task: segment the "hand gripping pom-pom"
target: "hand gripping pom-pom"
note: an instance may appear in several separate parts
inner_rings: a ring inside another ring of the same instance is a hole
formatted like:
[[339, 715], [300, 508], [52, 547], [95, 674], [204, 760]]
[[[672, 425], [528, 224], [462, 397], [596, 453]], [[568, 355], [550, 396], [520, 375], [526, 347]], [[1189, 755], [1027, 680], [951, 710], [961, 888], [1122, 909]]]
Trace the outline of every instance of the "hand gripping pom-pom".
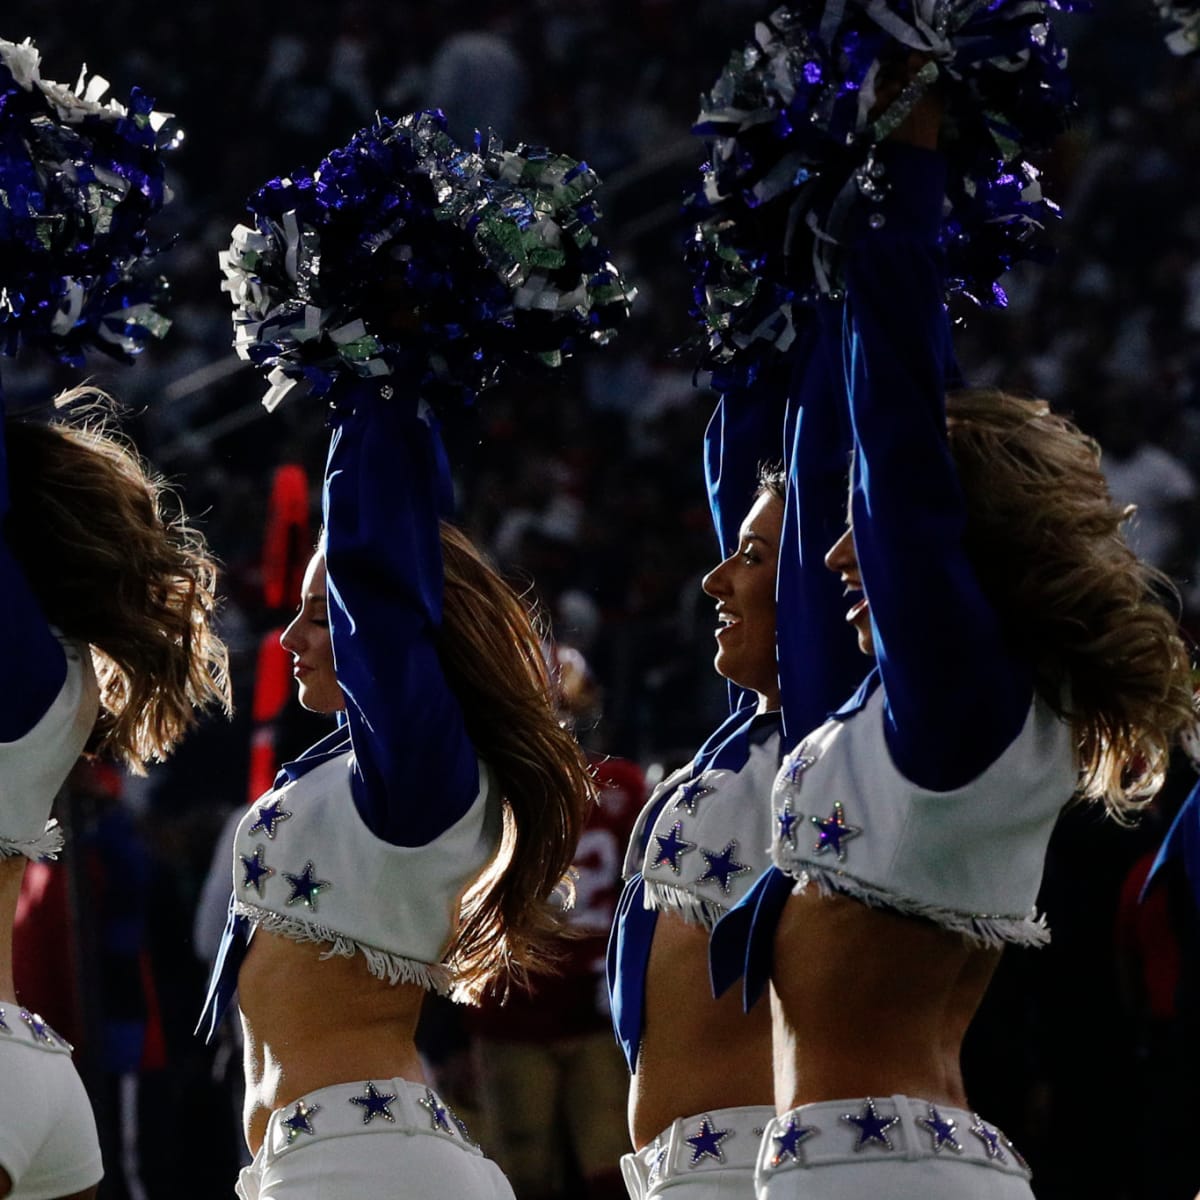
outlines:
[[507, 152], [496, 138], [467, 151], [450, 138], [440, 112], [418, 112], [394, 122], [382, 118], [326, 157], [314, 173], [272, 180], [249, 201], [254, 227], [239, 225], [220, 260], [234, 308], [235, 348], [265, 373], [270, 386], [263, 403], [272, 409], [288, 394], [324, 396], [338, 379], [397, 375], [434, 405], [469, 405], [512, 364], [557, 365], [580, 341], [607, 342], [628, 312], [632, 295], [595, 235], [597, 178], [584, 163], [526, 146]]
[[73, 365], [82, 365], [84, 348], [97, 348], [123, 361], [140, 352], [149, 337], [162, 337], [170, 323], [157, 311], [167, 285], [148, 265], [154, 253], [146, 226], [167, 199], [158, 137], [167, 116], [152, 111], [151, 100], [134, 88], [127, 105], [103, 98], [109, 86], [103, 78], [82, 73], [74, 89], [40, 77], [38, 52], [29, 40], [17, 45], [0, 39], [0, 352], [13, 356], [22, 346], [36, 346]]
[[[1042, 193], [1036, 171], [1023, 159], [1026, 152], [1046, 145], [1065, 126], [1072, 99], [1065, 74], [1066, 54], [1054, 37], [1049, 10], [1067, 6], [1052, 0], [800, 0], [757, 24], [753, 41], [734, 55], [703, 104], [694, 131], [710, 143], [710, 157], [688, 205], [698, 218], [687, 254], [694, 281], [694, 312], [702, 324], [706, 365], [716, 370], [748, 369], [771, 349], [785, 351], [795, 333], [795, 306], [841, 290], [840, 253], [853, 210], [883, 197], [889, 185], [871, 151], [903, 121], [927, 89], [936, 83], [944, 105], [941, 145], [949, 171], [942, 236], [951, 287], [984, 305], [1005, 303], [997, 279], [1017, 261], [1045, 256], [1035, 237], [1058, 210]], [[876, 104], [884, 79], [914, 54], [919, 67], [890, 103]]]

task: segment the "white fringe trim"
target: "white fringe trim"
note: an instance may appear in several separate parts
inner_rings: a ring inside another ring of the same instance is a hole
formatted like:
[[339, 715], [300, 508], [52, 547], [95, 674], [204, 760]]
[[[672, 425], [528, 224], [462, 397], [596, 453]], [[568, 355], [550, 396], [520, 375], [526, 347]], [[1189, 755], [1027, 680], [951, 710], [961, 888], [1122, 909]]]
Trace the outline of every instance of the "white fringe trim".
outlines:
[[371, 974], [394, 985], [401, 983], [414, 984], [440, 995], [448, 995], [452, 987], [451, 973], [444, 965], [425, 963], [364, 944], [319, 924], [285, 916], [241, 901], [235, 901], [235, 912], [270, 932], [300, 943], [330, 943], [320, 958], [327, 959], [336, 956], [351, 958], [360, 953], [364, 956]]
[[64, 834], [56, 819], [51, 819], [42, 834], [32, 840], [19, 840], [0, 837], [0, 858], [9, 858], [22, 856], [32, 861], [56, 860], [64, 845]]
[[1044, 915], [1019, 917], [996, 914], [974, 914], [900, 896], [842, 872], [806, 863], [779, 867], [797, 880], [795, 893], [804, 892], [810, 883], [814, 883], [821, 895], [844, 894], [873, 907], [884, 908], [932, 922], [985, 947], [1000, 948], [1009, 943], [1034, 948], [1049, 944], [1051, 934]]
[[672, 885], [651, 880], [645, 880], [644, 905], [647, 909], [661, 911], [670, 910], [682, 917], [689, 924], [702, 926], [711, 932], [719, 920], [728, 910], [726, 906], [714, 901], [699, 897]]

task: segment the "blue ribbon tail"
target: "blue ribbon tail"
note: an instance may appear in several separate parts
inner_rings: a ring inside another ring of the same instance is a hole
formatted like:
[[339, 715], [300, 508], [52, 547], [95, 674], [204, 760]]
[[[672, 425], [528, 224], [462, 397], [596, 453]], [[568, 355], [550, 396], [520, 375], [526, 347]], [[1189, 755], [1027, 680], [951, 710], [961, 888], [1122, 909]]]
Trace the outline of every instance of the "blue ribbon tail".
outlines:
[[717, 924], [710, 940], [709, 959], [710, 979], [715, 996], [720, 996], [739, 979], [743, 979], [743, 1008], [748, 1012], [763, 994], [771, 975], [775, 929], [784, 906], [794, 887], [794, 880], [773, 866], [765, 871], [738, 904], [725, 914]]
[[631, 1073], [635, 1071], [643, 1028], [646, 973], [658, 912], [644, 907], [644, 882], [639, 872], [630, 878], [620, 898], [608, 945], [606, 969], [614, 1033]]
[[1186, 877], [1190, 885], [1196, 909], [1200, 914], [1200, 782], [1198, 782], [1180, 808], [1161, 845], [1139, 896], [1139, 901], [1143, 900], [1162, 875], [1170, 862], [1181, 859]]
[[194, 1032], [194, 1036], [202, 1036], [207, 1044], [211, 1042], [223, 1016], [237, 989], [238, 974], [248, 948], [247, 935], [248, 921], [234, 913], [234, 897], [231, 893], [226, 925], [212, 968], [206, 999]]

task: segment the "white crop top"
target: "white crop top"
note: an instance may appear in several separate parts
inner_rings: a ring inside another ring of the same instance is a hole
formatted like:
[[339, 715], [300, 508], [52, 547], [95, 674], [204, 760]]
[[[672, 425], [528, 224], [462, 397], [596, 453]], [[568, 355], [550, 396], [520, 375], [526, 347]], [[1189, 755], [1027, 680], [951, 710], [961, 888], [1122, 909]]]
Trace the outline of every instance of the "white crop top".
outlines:
[[1050, 932], [1034, 910], [1048, 842], [1056, 820], [1077, 787], [1077, 767], [1072, 729], [1036, 696], [1019, 735], [978, 778], [952, 791], [932, 792], [908, 781], [893, 764], [884, 736], [882, 688], [876, 688], [860, 711], [844, 720], [831, 720], [804, 739], [784, 760], [771, 794], [774, 817], [772, 856], [775, 865], [798, 880], [797, 891], [813, 883], [823, 890], [845, 893], [863, 901], [928, 919], [991, 946], [1006, 942], [1042, 944]]
[[760, 743], [750, 743], [748, 758], [740, 770], [709, 769], [694, 777], [691, 763], [658, 784], [639, 818], [629, 844], [624, 869], [626, 879], [640, 870], [645, 881], [644, 903], [648, 909], [672, 909], [690, 923], [712, 928], [723, 914], [740, 900], [770, 863], [771, 815], [766, 799], [779, 764], [780, 732], [776, 728]]
[[413, 847], [393, 845], [376, 837], [362, 821], [351, 796], [352, 750], [347, 750], [258, 799], [248, 810], [237, 828], [233, 859], [235, 911], [259, 926], [295, 940], [330, 943], [326, 955], [364, 955], [371, 973], [392, 983], [411, 982], [445, 994], [453, 982], [441, 960], [457, 924], [462, 895], [493, 857], [499, 844], [503, 818], [487, 767], [479, 764], [480, 792], [466, 813], [431, 843]]
[[94, 730], [99, 708], [98, 687], [87, 645], [63, 641], [67, 662], [66, 678], [54, 701], [32, 729], [15, 741], [0, 743], [0, 857], [24, 856], [33, 860], [55, 857], [62, 847], [63, 837], [57, 822], [49, 819], [52, 803]]

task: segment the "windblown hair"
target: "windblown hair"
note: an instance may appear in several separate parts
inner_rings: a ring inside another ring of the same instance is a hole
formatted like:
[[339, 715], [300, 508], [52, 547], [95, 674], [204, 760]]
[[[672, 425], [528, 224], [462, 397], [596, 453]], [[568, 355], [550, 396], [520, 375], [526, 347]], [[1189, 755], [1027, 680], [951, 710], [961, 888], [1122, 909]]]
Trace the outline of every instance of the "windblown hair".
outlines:
[[985, 592], [996, 606], [1012, 648], [1033, 663], [1038, 691], [1073, 726], [1080, 760], [1080, 797], [1101, 800], [1115, 818], [1125, 819], [1160, 788], [1175, 735], [1194, 721], [1188, 653], [1166, 604], [1175, 593], [1168, 579], [1136, 557], [1120, 532], [1131, 511], [1116, 507], [1099, 468], [1099, 447], [1068, 420], [1052, 413], [1045, 401], [1020, 399], [997, 390], [966, 389], [947, 396], [949, 442], [964, 492], [967, 510], [967, 549]]
[[551, 683], [538, 632], [528, 609], [458, 529], [443, 522], [440, 533], [444, 565], [443, 623], [436, 642], [442, 667], [464, 713], [467, 731], [481, 760], [490, 766], [502, 797], [504, 827], [498, 855], [464, 897], [461, 921], [448, 955], [461, 997], [474, 1000], [491, 988], [505, 995], [511, 985], [528, 986], [530, 970], [554, 962], [554, 940], [562, 937], [561, 908], [550, 899], [566, 879], [589, 808], [596, 802], [596, 788], [583, 752], [556, 716]]
[[5, 419], [11, 499], [4, 531], [48, 622], [67, 638], [89, 644], [99, 685], [100, 713], [89, 750], [121, 762], [137, 774], [148, 761], [164, 759], [197, 719], [197, 710], [212, 706], [231, 710], [226, 648], [214, 630], [216, 568], [200, 534], [190, 527], [163, 482], [104, 419], [112, 401], [96, 389], [77, 388], [57, 398], [58, 407], [83, 403], [82, 419], [44, 421]]

